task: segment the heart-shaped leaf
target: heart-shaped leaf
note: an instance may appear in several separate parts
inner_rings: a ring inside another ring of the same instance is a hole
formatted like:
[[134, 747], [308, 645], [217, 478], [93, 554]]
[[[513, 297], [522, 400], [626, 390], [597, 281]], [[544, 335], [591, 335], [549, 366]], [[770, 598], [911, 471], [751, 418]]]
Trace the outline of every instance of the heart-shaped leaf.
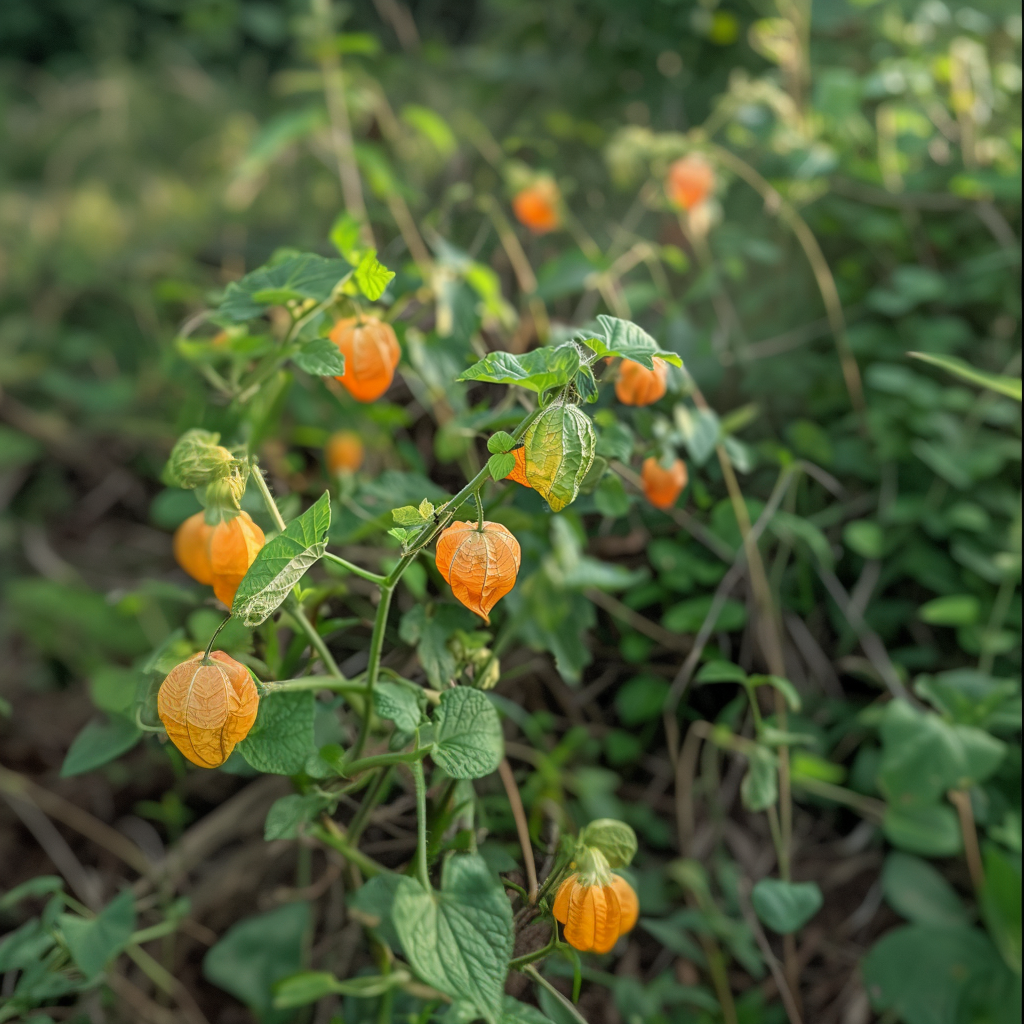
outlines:
[[489, 1024], [499, 1024], [503, 1010], [503, 989], [513, 946], [513, 925], [511, 907], [497, 878], [492, 874], [483, 858], [477, 855], [454, 856], [445, 864], [440, 892], [425, 889], [416, 879], [406, 877], [401, 880], [394, 898], [392, 917], [409, 963], [422, 981], [453, 999], [470, 1003]]

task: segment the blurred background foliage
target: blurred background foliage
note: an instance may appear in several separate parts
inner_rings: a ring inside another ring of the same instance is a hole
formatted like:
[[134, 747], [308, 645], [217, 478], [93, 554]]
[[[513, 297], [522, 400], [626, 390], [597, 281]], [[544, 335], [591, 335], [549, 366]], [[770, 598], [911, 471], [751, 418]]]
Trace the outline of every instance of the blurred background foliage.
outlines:
[[[358, 163], [382, 261], [416, 286], [422, 236], [437, 266], [438, 326], [404, 341], [403, 384], [374, 407], [356, 407], [314, 379], [287, 380], [253, 426], [280, 492], [316, 496], [327, 479], [318, 454], [330, 430], [354, 427], [367, 439], [368, 462], [353, 491], [339, 491], [332, 541], [393, 557], [384, 535], [388, 508], [454, 490], [480, 457], [473, 437], [507, 426], [494, 392], [450, 385], [506, 329], [519, 351], [605, 311], [634, 319], [681, 356], [718, 417], [702, 414], [679, 379], [663, 406], [625, 413], [603, 396], [595, 414], [608, 459], [674, 445], [687, 457], [691, 480], [677, 517], [656, 513], [613, 476], [554, 520], [523, 490], [495, 514], [521, 537], [524, 568], [498, 632], [506, 677], [496, 691], [522, 745], [536, 749], [522, 792], [538, 829], [546, 799], [568, 803], [576, 820], [622, 815], [642, 834], [637, 879], [645, 922], [616, 973], [588, 969], [618, 1003], [591, 1002], [588, 1020], [727, 1021], [704, 977], [707, 934], [723, 943], [742, 1021], [786, 1019], [743, 913], [736, 878], [771, 871], [768, 835], [723, 751], [696, 761], [697, 832], [681, 839], [662, 722], [663, 701], [740, 540], [713, 445], [727, 439], [755, 520], [785, 467], [806, 466], [766, 535], [766, 559], [785, 628], [788, 675], [806, 702], [789, 727], [815, 739], [803, 755], [805, 776], [859, 795], [867, 827], [821, 787], [800, 797], [795, 876], [819, 883], [827, 905], [801, 942], [807, 1020], [927, 1024], [1020, 1019], [1020, 882], [1020, 404], [908, 357], [910, 351], [957, 358], [992, 374], [1020, 378], [1020, 10], [1003, 0], [743, 3], [681, 0], [382, 0], [338, 6], [336, 31], [305, 0], [10, 0], [0, 6], [0, 484], [4, 660], [3, 764], [51, 783], [92, 704], [115, 717], [131, 706], [140, 664], [179, 627], [203, 644], [217, 619], [172, 565], [169, 531], [195, 508], [158, 480], [172, 441], [188, 426], [232, 430], [232, 414], [200, 378], [215, 364], [180, 336], [227, 286], [284, 247], [331, 254], [330, 232], [343, 205], [321, 70], [324, 38], [341, 61]], [[154, 743], [76, 792], [99, 817], [147, 825], [160, 848], [232, 792], [237, 779], [190, 784]], [[682, 230], [660, 187], [669, 163], [687, 147], [711, 145], [719, 183], [705, 235]], [[565, 229], [537, 238], [515, 228], [536, 281], [510, 258], [508, 200], [538, 171], [553, 176], [566, 204]], [[449, 605], [418, 624], [407, 618], [435, 580], [425, 571], [408, 576], [401, 636], [432, 674], [422, 641], [474, 625]], [[723, 607], [702, 661], [757, 662], [742, 587]], [[694, 686], [677, 717], [745, 728], [733, 688]], [[950, 777], [948, 751], [970, 745], [963, 728], [984, 732], [1000, 755]], [[989, 883], [972, 876], [963, 815], [943, 799], [947, 789], [966, 793]], [[16, 882], [35, 871], [33, 846], [10, 837], [0, 851]], [[217, 932], [253, 908], [237, 892], [203, 919]], [[514, 835], [499, 801], [483, 798], [495, 836]], [[331, 597], [363, 617], [368, 604], [355, 587]], [[366, 648], [358, 629], [339, 639], [340, 656]], [[712, 874], [697, 874], [675, 855], [696, 857]]]

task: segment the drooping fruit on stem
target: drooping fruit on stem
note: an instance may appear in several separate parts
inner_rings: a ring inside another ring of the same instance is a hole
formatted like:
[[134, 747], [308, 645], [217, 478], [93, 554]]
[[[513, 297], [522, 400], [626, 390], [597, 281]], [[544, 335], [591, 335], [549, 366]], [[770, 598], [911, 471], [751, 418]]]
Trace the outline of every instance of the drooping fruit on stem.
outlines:
[[485, 521], [480, 526], [474, 521], [455, 522], [443, 532], [438, 539], [435, 560], [437, 567], [459, 601], [489, 623], [489, 614], [495, 604], [514, 587], [521, 560], [520, 545], [513, 535], [501, 524]]

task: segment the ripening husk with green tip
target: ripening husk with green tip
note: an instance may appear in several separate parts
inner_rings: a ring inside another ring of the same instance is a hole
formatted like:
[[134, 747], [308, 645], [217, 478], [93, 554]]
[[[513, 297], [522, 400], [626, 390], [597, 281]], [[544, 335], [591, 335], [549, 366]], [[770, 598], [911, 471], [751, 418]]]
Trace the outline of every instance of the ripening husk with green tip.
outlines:
[[590, 418], [575, 405], [558, 403], [544, 410], [530, 426], [524, 435], [525, 457], [525, 473], [528, 483], [548, 502], [553, 512], [558, 512], [573, 501], [594, 460], [596, 437]]

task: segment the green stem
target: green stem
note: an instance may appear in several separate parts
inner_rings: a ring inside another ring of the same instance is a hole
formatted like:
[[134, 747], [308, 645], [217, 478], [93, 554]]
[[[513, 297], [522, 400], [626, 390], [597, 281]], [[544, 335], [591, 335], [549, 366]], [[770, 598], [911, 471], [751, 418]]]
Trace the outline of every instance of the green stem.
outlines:
[[364, 579], [379, 585], [384, 583], [386, 579], [384, 576], [365, 570], [341, 557], [330, 552], [325, 551], [322, 557], [327, 560], [339, 565], [348, 571]]
[[367, 770], [404, 763], [413, 764], [418, 764], [431, 752], [432, 746], [423, 746], [410, 751], [375, 755], [351, 761], [344, 765], [344, 771], [347, 778]]
[[[556, 926], [553, 926], [552, 936], [547, 945], [541, 949], [525, 955], [512, 959], [509, 964], [509, 969], [522, 971], [525, 966], [536, 961], [544, 958], [554, 951], [557, 945], [557, 933]], [[503, 884], [508, 884], [504, 879]]]
[[377, 774], [371, 787], [364, 796], [360, 805], [350, 823], [347, 830], [351, 842], [358, 842], [373, 810], [383, 797], [385, 793], [393, 771], [393, 766], [389, 766], [382, 769], [376, 769]]
[[310, 676], [282, 681], [271, 681], [262, 683], [263, 690], [267, 693], [274, 692], [290, 692], [310, 690], [326, 690], [343, 694], [362, 694], [364, 689], [362, 684], [354, 681], [328, 676]]
[[[438, 511], [442, 514], [437, 525], [416, 549], [418, 550], [429, 545], [433, 540], [446, 526], [450, 524], [461, 505], [479, 490], [490, 475], [486, 465], [450, 500], [442, 505]], [[542, 411], [538, 408], [526, 416], [512, 433], [513, 440], [518, 440], [523, 436], [530, 425]], [[402, 568], [401, 562], [398, 568]]]
[[287, 526], [273, 496], [270, 491], [264, 478], [257, 459], [254, 455], [250, 460], [250, 478], [254, 480], [261, 493], [264, 503], [278, 530], [283, 533]]
[[[371, 639], [364, 691], [366, 705], [356, 743], [351, 752], [350, 757], [358, 759], [365, 746], [372, 722], [373, 696], [380, 669], [380, 662], [387, 619], [395, 584], [391, 580], [390, 575], [387, 581], [380, 585], [380, 598], [375, 617]], [[402, 567], [403, 559], [395, 570]]]
[[210, 664], [210, 657], [214, 642], [219, 634], [231, 618], [230, 612], [216, 628], [205, 650], [204, 656], [201, 663], [205, 666]]
[[312, 646], [331, 675], [341, 681], [346, 681], [344, 676], [323, 639], [309, 620], [296, 596], [293, 592], [286, 600], [286, 610], [306, 635]]
[[502, 877], [501, 880], [503, 887], [511, 889], [520, 895], [523, 900], [528, 900], [529, 896], [527, 890], [506, 878]]
[[579, 1024], [587, 1024], [585, 1019], [567, 997], [557, 989], [532, 966], [525, 966], [522, 971], [536, 983], [540, 985], [553, 995], [570, 1017]]
[[416, 796], [418, 832], [417, 837], [417, 854], [416, 867], [418, 880], [429, 893], [431, 889], [427, 857], [427, 823], [426, 800], [426, 785], [422, 761], [418, 760], [412, 765]]
[[173, 933], [177, 930], [179, 922], [175, 920], [166, 920], [164, 921], [145, 929], [134, 932], [130, 937], [129, 942], [136, 945], [141, 945]]
[[792, 780], [795, 787], [816, 795], [853, 808], [865, 818], [878, 824], [882, 822], [886, 807], [885, 801], [863, 795], [837, 785], [802, 775], [796, 775]]
[[334, 823], [327, 819], [332, 828], [320, 826], [314, 828], [312, 834], [322, 842], [338, 851], [347, 860], [359, 869], [366, 877], [373, 877], [380, 874], [392, 874], [390, 870], [357, 849], [337, 827]]
[[1011, 601], [1016, 588], [1016, 582], [1011, 578], [1005, 578], [1001, 583], [991, 611], [988, 624], [982, 635], [983, 650], [979, 662], [979, 671], [986, 674], [990, 673], [994, 662], [994, 654], [990, 648], [991, 640], [1003, 624]]

